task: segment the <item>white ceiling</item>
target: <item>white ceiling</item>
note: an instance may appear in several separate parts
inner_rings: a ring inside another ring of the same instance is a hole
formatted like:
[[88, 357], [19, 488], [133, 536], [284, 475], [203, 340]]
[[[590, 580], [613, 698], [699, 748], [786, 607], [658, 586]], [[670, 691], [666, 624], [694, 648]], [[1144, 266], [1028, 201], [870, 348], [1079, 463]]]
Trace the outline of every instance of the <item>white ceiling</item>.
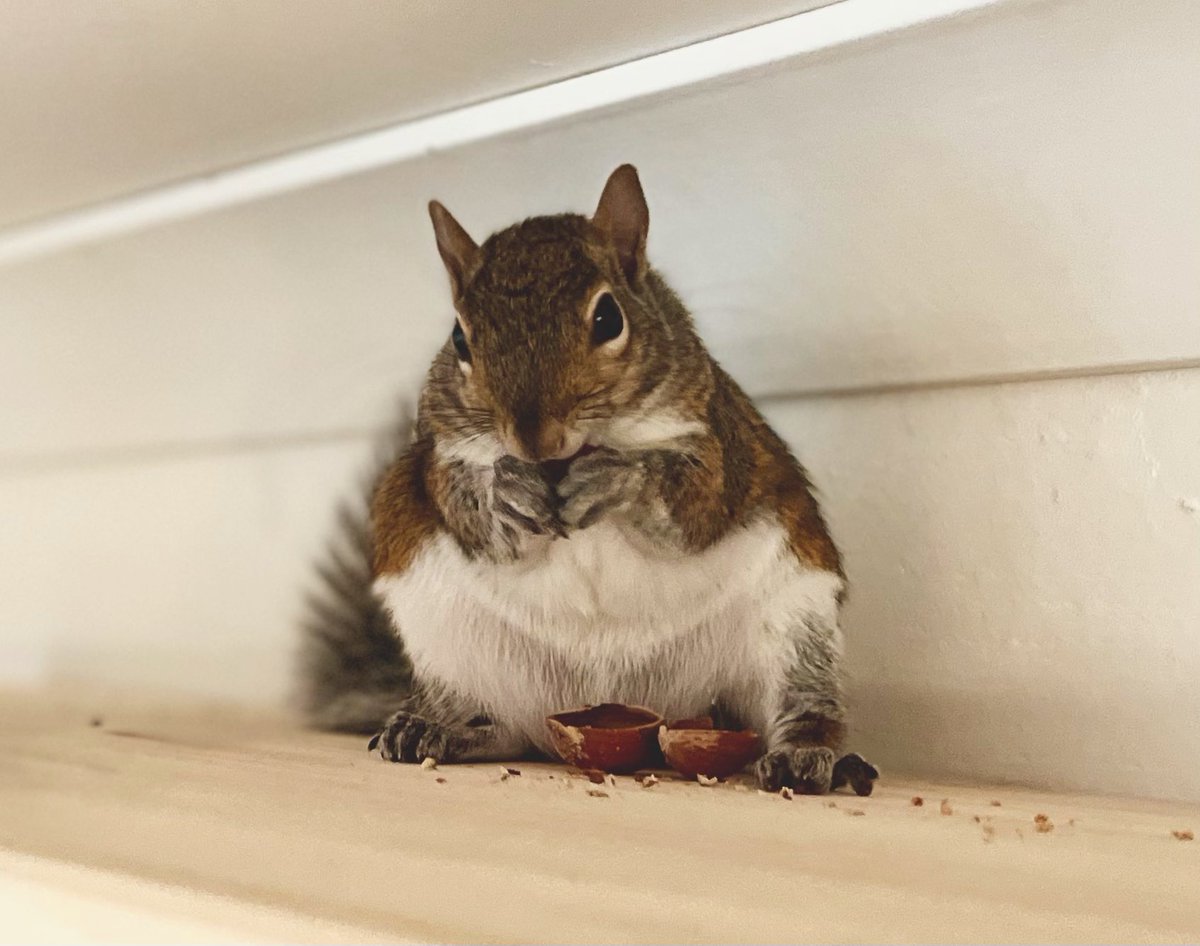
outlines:
[[119, 0], [0, 0], [0, 142], [0, 226], [26, 221], [161, 184], [559, 79], [827, 4], [831, 0], [706, 0], [652, 4], [621, 0], [600, 3], [554, 0], [240, 0], [236, 3]]

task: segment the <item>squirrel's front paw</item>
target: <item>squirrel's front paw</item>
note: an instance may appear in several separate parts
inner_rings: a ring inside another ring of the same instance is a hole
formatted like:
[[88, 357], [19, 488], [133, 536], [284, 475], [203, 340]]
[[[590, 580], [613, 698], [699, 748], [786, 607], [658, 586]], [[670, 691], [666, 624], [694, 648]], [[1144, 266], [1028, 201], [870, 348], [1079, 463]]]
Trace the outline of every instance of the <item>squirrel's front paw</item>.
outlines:
[[565, 530], [559, 517], [558, 500], [553, 488], [536, 465], [525, 462], [511, 456], [506, 456], [495, 462], [493, 485], [493, 510], [503, 523], [521, 532], [537, 535], [565, 535]]
[[831, 790], [835, 760], [834, 752], [825, 746], [793, 746], [765, 753], [756, 763], [754, 769], [760, 789], [775, 793], [785, 786], [803, 794], [826, 794]]
[[632, 502], [641, 490], [643, 471], [640, 465], [628, 456], [609, 450], [598, 450], [573, 461], [567, 475], [557, 488], [561, 504], [560, 518], [569, 527], [575, 529], [586, 528], [608, 513]]
[[402, 710], [392, 716], [381, 731], [372, 738], [367, 746], [370, 751], [378, 748], [382, 757], [393, 762], [418, 763], [430, 757], [439, 762], [449, 763], [457, 760], [462, 754], [466, 741], [462, 733], [431, 722], [421, 717]]

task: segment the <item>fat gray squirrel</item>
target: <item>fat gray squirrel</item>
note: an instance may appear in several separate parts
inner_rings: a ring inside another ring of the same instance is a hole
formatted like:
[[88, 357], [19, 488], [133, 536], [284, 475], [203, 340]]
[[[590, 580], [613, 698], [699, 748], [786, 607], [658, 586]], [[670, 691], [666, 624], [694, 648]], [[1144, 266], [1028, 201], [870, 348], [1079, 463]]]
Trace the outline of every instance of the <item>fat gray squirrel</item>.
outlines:
[[762, 789], [824, 793], [848, 781], [865, 794], [878, 773], [856, 754], [837, 759], [845, 733], [839, 613], [845, 590], [844, 571], [804, 470], [742, 391], [707, 352], [684, 305], [646, 260], [649, 212], [635, 168], [626, 164], [611, 174], [592, 217], [570, 214], [529, 218], [477, 244], [439, 202], [429, 204], [438, 250], [448, 272], [455, 319], [426, 379], [413, 428], [375, 485], [368, 519], [344, 510], [344, 539], [322, 568], [324, 591], [311, 601], [305, 669], [306, 702], [311, 722], [324, 728], [368, 732], [384, 758], [397, 762], [506, 760], [549, 750], [546, 715], [600, 701], [645, 705], [671, 719], [710, 713], [761, 732], [765, 749], [753, 768]]

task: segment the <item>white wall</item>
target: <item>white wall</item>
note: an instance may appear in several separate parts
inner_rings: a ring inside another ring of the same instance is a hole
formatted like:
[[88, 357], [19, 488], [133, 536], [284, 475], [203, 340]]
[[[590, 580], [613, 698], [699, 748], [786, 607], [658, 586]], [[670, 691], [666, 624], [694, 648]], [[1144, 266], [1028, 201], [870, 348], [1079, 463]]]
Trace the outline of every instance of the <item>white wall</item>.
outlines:
[[165, 3], [153, 0], [0, 0], [4, 53], [0, 60], [0, 129], [4, 133], [5, 159], [0, 165], [0, 225], [38, 218], [127, 193], [549, 82], [810, 9], [832, 0], [691, 0], [686, 4], [651, 4], [614, 0], [600, 4], [546, 0], [382, 2], [375, 0], [242, 0], [236, 3]]
[[1007, 0], [977, 13], [851, 44], [315, 186], [0, 267], [0, 575], [0, 651], [9, 677], [67, 673], [273, 700], [285, 691], [298, 594], [337, 497], [369, 460], [371, 439], [418, 380], [451, 319], [423, 203], [437, 195], [479, 236], [526, 213], [592, 206], [607, 172], [623, 160], [639, 164], [652, 206], [651, 254], [692, 305], [716, 354], [757, 396], [815, 473], [854, 585], [847, 617], [857, 742], [888, 768], [1200, 799], [1200, 634], [1200, 175], [1200, 115], [1189, 93], [1200, 80], [1200, 7], [1164, 0], [1121, 6], [1101, 0]]

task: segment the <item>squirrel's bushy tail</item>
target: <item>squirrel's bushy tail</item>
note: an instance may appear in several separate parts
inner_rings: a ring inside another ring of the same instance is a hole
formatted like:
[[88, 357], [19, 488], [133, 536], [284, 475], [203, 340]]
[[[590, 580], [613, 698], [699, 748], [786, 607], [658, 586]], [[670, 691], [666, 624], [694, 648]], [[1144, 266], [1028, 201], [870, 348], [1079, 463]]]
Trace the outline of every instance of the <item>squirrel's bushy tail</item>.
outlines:
[[[370, 497], [376, 477], [372, 477], [357, 499], [339, 505], [336, 530], [317, 567], [317, 581], [307, 597], [301, 629], [299, 706], [309, 724], [317, 728], [344, 732], [369, 733], [377, 731], [411, 690], [412, 666], [372, 585], [371, 542], [369, 515]], [[410, 439], [412, 424], [406, 417], [384, 463], [389, 462]]]

